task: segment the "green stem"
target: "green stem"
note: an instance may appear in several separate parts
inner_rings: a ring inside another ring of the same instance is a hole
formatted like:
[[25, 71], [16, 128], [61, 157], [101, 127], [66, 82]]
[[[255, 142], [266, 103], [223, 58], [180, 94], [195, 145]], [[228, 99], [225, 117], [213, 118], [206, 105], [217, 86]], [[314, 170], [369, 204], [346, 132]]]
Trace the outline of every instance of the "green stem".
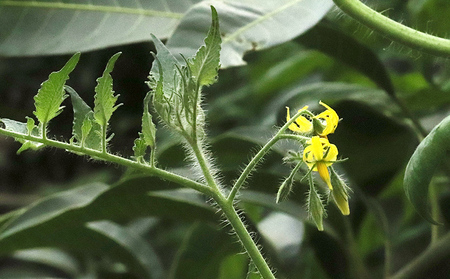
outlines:
[[251, 259], [257, 268], [260, 274], [264, 279], [275, 278], [275, 277], [267, 263], [250, 234], [232, 204], [229, 203], [227, 199], [222, 196], [218, 197], [215, 197], [215, 200], [222, 210], [227, 219], [230, 223], [248, 254]]
[[425, 278], [428, 271], [435, 266], [440, 263], [444, 263], [449, 260], [450, 254], [450, 233], [448, 233], [441, 238], [423, 252], [417, 257], [397, 272], [394, 276], [390, 277], [391, 279], [414, 278]]
[[197, 159], [207, 184], [219, 195], [222, 196], [222, 194], [211, 172], [211, 168], [205, 156], [200, 147], [197, 143], [190, 143], [192, 149]]
[[434, 55], [446, 57], [450, 57], [450, 40], [445, 39], [427, 34], [403, 25], [384, 16], [365, 5], [358, 0], [333, 0], [336, 5], [344, 12], [356, 20], [372, 29], [393, 40], [411, 47]]
[[213, 196], [214, 192], [207, 186], [176, 174], [144, 164], [109, 153], [103, 153], [102, 151], [86, 148], [83, 147], [49, 139], [44, 139], [41, 137], [37, 137], [25, 134], [18, 133], [0, 128], [0, 134], [18, 139], [42, 143], [45, 145], [54, 147], [78, 154], [84, 154], [90, 156], [95, 159], [101, 160], [136, 169], [150, 175], [154, 175], [170, 181], [198, 191], [209, 196]]
[[150, 167], [152, 167], [152, 168], [156, 166], [155, 154], [156, 150], [156, 146], [152, 146], [154, 147], [151, 147], [150, 153], [149, 164], [150, 162]]
[[106, 139], [107, 127], [106, 125], [102, 125], [102, 150], [104, 154], [107, 154], [107, 147], [106, 149], [107, 144]]
[[178, 175], [170, 172], [115, 155], [101, 151], [87, 148], [67, 143], [30, 135], [23, 134], [0, 128], [0, 134], [20, 140], [26, 140], [41, 143], [45, 145], [54, 147], [74, 153], [87, 155], [95, 159], [101, 160], [136, 169], [150, 175], [153, 175], [198, 191], [213, 198], [221, 208], [228, 220], [232, 226], [250, 257], [257, 267], [263, 278], [275, 278], [269, 267], [239, 216], [235, 210], [233, 204], [228, 203], [227, 199], [220, 191], [210, 171], [205, 157], [198, 146], [194, 144], [192, 146], [196, 155], [198, 155], [200, 166], [204, 172], [205, 178], [208, 182], [208, 186]]
[[[440, 219], [439, 204], [438, 199], [439, 201], [437, 190], [437, 185], [432, 181], [429, 186], [429, 193], [430, 201], [431, 213], [433, 220], [438, 221], [439, 223]], [[439, 233], [440, 225], [431, 224], [431, 245], [435, 243], [436, 243], [439, 238]]]
[[211, 169], [205, 156], [197, 142], [194, 143], [190, 142], [190, 144], [201, 168], [206, 181], [213, 191], [212, 197], [219, 206], [230, 223], [242, 244], [263, 278], [267, 279], [270, 278], [275, 278], [267, 263], [249, 233], [235, 209], [233, 203], [228, 203], [227, 199], [221, 191], [212, 174]]
[[[304, 110], [299, 110], [290, 120], [283, 125], [280, 129], [259, 151], [252, 159], [248, 164], [235, 183], [228, 197], [228, 202], [232, 203], [240, 189], [250, 174], [264, 156], [271, 148], [277, 141], [287, 136], [283, 134], [288, 127], [301, 115], [308, 111]], [[296, 136], [295, 139], [304, 138], [304, 140], [310, 139], [309, 138], [298, 136]]]

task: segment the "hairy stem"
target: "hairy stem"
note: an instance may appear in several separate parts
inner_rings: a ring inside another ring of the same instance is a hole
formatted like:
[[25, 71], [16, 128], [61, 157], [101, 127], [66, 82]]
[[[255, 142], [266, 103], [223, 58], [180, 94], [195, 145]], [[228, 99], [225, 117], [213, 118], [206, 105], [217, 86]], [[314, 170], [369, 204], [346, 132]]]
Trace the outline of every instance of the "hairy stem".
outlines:
[[214, 193], [212, 196], [215, 201], [221, 209], [233, 228], [240, 241], [251, 259], [264, 279], [275, 278], [271, 270], [251, 236], [235, 209], [233, 203], [229, 203], [227, 199], [221, 191], [214, 178], [205, 155], [197, 143], [191, 143], [191, 147], [192, 147], [207, 183], [211, 188]]
[[51, 146], [71, 152], [90, 156], [95, 159], [101, 160], [136, 169], [150, 175], [154, 175], [173, 182], [198, 191], [206, 195], [211, 196], [213, 195], [211, 188], [205, 185], [173, 173], [144, 164], [109, 153], [103, 153], [102, 151], [86, 148], [79, 146], [46, 138], [32, 136], [15, 132], [0, 128], [0, 134], [18, 139], [27, 140], [35, 142], [42, 143], [47, 146]]
[[254, 240], [251, 237], [249, 232], [242, 221], [232, 204], [229, 203], [225, 197], [221, 196], [215, 198], [215, 200], [222, 210], [227, 219], [230, 223], [249, 256], [255, 265], [263, 279], [275, 278], [275, 277], [266, 261], [262, 255]]
[[[280, 129], [259, 151], [252, 159], [248, 164], [235, 183], [228, 197], [228, 201], [231, 203], [233, 202], [237, 194], [250, 174], [254, 169], [260, 161], [277, 141], [286, 136], [283, 134], [289, 126], [291, 124], [302, 114], [306, 112], [306, 109], [300, 110], [288, 121], [283, 125]], [[299, 139], [304, 138], [298, 135], [294, 139]], [[305, 140], [310, 138], [304, 137]]]
[[344, 12], [356, 20], [372, 29], [393, 40], [419, 50], [435, 55], [445, 57], [450, 57], [450, 40], [427, 34], [401, 24], [386, 17], [365, 5], [358, 0], [333, 0], [336, 5]]

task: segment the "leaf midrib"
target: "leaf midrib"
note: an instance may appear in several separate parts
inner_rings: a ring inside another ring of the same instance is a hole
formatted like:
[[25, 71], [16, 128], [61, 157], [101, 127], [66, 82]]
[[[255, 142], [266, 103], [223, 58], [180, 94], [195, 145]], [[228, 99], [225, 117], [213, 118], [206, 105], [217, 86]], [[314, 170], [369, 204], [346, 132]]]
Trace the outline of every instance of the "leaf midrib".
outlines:
[[236, 39], [239, 35], [243, 33], [252, 27], [255, 26], [260, 23], [271, 18], [277, 14], [284, 11], [285, 10], [298, 3], [304, 1], [302, 0], [293, 0], [283, 5], [276, 9], [261, 16], [257, 19], [245, 25], [238, 29], [234, 32], [227, 36], [222, 40], [222, 43], [225, 44]]
[[135, 8], [131, 8], [115, 6], [110, 6], [87, 4], [62, 3], [60, 2], [47, 2], [25, 1], [0, 1], [0, 6], [19, 7], [50, 9], [75, 10], [79, 11], [81, 10], [86, 11], [99, 12], [114, 13], [127, 14], [131, 14], [154, 17], [160, 17], [177, 19], [181, 19], [184, 14], [164, 11], [151, 10]]

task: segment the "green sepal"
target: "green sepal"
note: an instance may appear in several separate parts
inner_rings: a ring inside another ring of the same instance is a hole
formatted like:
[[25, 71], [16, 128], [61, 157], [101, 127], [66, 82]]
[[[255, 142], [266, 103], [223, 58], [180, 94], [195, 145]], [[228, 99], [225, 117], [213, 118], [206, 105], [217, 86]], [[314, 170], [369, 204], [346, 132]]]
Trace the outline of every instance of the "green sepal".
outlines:
[[67, 98], [67, 94], [65, 94], [64, 87], [65, 83], [69, 77], [69, 75], [74, 69], [78, 62], [81, 54], [76, 52], [60, 71], [51, 73], [46, 81], [43, 82], [37, 94], [34, 98], [35, 102], [35, 109], [34, 114], [42, 125], [42, 129], [45, 130], [49, 121], [58, 115], [62, 111], [63, 107], [61, 107], [62, 102]]
[[[74, 116], [73, 125], [72, 129], [73, 137], [79, 144], [84, 143], [84, 147], [97, 150], [101, 150], [101, 128], [99, 124], [95, 121], [94, 114], [92, 110], [84, 101], [72, 87], [65, 86], [66, 91], [70, 95], [73, 108]], [[92, 126], [89, 132], [86, 132], [87, 128], [89, 124], [84, 123], [89, 120], [91, 122]], [[83, 130], [83, 125], [85, 125], [84, 131]]]
[[419, 145], [408, 162], [405, 172], [403, 187], [406, 195], [418, 213], [429, 222], [435, 224], [439, 224], [431, 215], [428, 209], [428, 188], [434, 173], [437, 168], [442, 165], [443, 161], [447, 159], [450, 149], [450, 116], [448, 116], [437, 125]]
[[205, 45], [201, 46], [193, 58], [188, 60], [188, 64], [191, 71], [192, 76], [197, 82], [198, 86], [210, 85], [216, 82], [217, 80], [218, 71], [220, 66], [220, 60], [221, 40], [218, 15], [216, 9], [211, 5], [212, 18], [212, 22], [209, 30], [207, 36], [204, 41]]
[[95, 88], [94, 105], [95, 103], [94, 111], [94, 115], [96, 122], [100, 124], [101, 127], [106, 127], [113, 113], [121, 104], [117, 105], [116, 104], [119, 95], [114, 95], [113, 86], [113, 80], [110, 74], [111, 73], [118, 58], [121, 54], [121, 52], [118, 52], [110, 58], [104, 71], [102, 76], [97, 79], [97, 85]]

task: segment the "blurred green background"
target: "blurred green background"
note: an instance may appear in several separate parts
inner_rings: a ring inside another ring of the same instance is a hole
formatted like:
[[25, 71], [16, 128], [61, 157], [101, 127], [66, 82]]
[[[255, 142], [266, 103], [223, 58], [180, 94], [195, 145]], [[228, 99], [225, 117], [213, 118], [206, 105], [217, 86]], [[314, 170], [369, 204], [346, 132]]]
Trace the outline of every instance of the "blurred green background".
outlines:
[[[349, 160], [337, 165], [353, 190], [349, 217], [342, 217], [330, 202], [324, 232], [319, 232], [306, 218], [304, 203], [307, 186], [297, 182], [289, 201], [277, 205], [273, 202], [279, 185], [291, 168], [281, 160], [288, 149], [299, 150], [294, 142], [281, 142], [252, 177], [242, 194], [240, 206], [247, 224], [253, 230], [280, 278], [382, 278], [387, 272], [394, 273], [427, 248], [430, 240], [430, 225], [419, 216], [406, 199], [402, 187], [403, 173], [408, 160], [423, 136], [411, 116], [426, 133], [450, 113], [450, 65], [448, 59], [431, 56], [399, 45], [369, 30], [332, 8], [320, 22], [307, 32], [292, 40], [264, 50], [248, 52], [244, 58], [248, 65], [220, 70], [218, 83], [204, 90], [211, 149], [222, 172], [224, 183], [231, 182], [256, 151], [285, 120], [285, 106], [298, 109], [307, 104], [313, 112], [320, 112], [319, 99], [332, 106], [342, 119], [335, 133], [328, 138], [338, 147], [340, 156]], [[120, 180], [127, 170], [117, 166], [100, 163], [56, 149], [24, 152], [17, 157], [16, 152], [20, 145], [9, 138], [0, 137], [0, 213], [4, 214], [31, 204], [44, 197], [86, 185], [114, 185], [81, 210], [70, 213], [58, 211], [60, 219], [37, 225], [16, 238], [6, 239], [0, 261], [0, 278], [39, 278], [49, 276], [69, 278], [144, 278], [148, 275], [157, 278], [245, 278], [248, 268], [248, 259], [219, 216], [205, 198], [178, 191], [179, 199], [169, 199], [161, 189], [177, 189], [176, 185], [150, 178], [137, 176], [129, 180]], [[113, 72], [114, 89], [123, 105], [113, 114], [110, 129], [116, 134], [109, 149], [126, 157], [133, 155], [131, 148], [141, 125], [142, 101], [149, 88], [145, 84], [153, 59], [150, 53], [154, 48], [151, 42], [142, 42], [82, 53], [81, 60], [68, 82], [88, 104], [92, 105], [96, 78], [100, 76], [109, 58], [118, 51], [123, 52]], [[0, 57], [0, 105], [1, 117], [22, 121], [34, 111], [33, 97], [49, 73], [62, 67], [71, 55], [28, 57]], [[397, 21], [434, 35], [448, 37], [450, 5], [446, 0], [372, 1], [368, 5]], [[165, 168], [173, 168], [182, 173], [189, 173], [180, 142], [162, 127], [158, 127], [158, 162]], [[73, 117], [70, 102], [66, 101], [64, 112], [50, 123], [50, 133], [57, 139], [70, 139]], [[447, 232], [450, 219], [448, 177], [438, 170], [433, 183], [437, 186], [444, 225], [439, 230]], [[444, 259], [421, 278], [447, 278], [450, 271], [449, 259]], [[122, 236], [136, 235], [146, 245], [145, 252], [136, 252], [139, 246], [118, 245]], [[93, 233], [101, 220], [111, 220], [115, 223], [100, 224], [103, 231], [117, 231], [116, 238]], [[155, 189], [151, 201], [138, 198]], [[91, 224], [81, 228], [69, 225], [72, 219], [75, 224]], [[22, 250], [48, 247], [52, 248], [45, 250]]]

